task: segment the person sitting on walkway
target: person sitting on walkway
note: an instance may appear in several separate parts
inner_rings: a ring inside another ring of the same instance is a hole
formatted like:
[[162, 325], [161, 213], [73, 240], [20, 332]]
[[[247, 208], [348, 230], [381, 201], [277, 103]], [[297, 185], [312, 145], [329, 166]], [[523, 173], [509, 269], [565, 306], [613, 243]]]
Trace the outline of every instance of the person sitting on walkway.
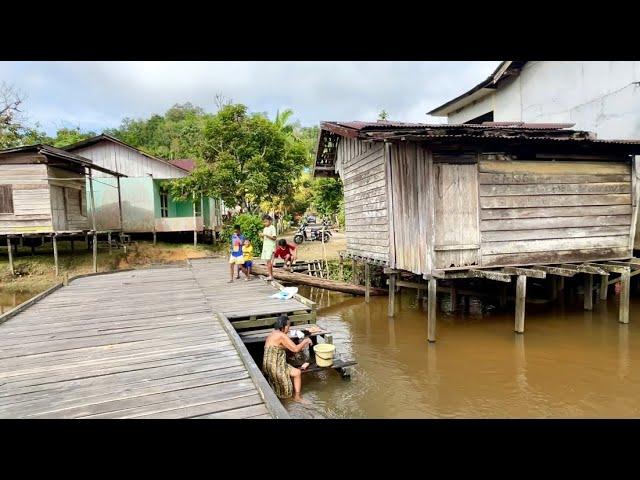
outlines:
[[297, 245], [289, 243], [284, 239], [278, 240], [278, 246], [274, 253], [274, 258], [280, 258], [284, 260], [285, 264], [285, 270], [292, 270], [292, 266], [296, 259], [296, 255]]
[[266, 260], [266, 264], [268, 273], [267, 281], [273, 280], [273, 256], [276, 246], [276, 230], [272, 223], [272, 218], [268, 215], [262, 216], [264, 228], [263, 231], [258, 235], [263, 239], [263, 244], [261, 256], [261, 260]]
[[[233, 283], [234, 277], [239, 279], [239, 272], [244, 264], [244, 257], [242, 249], [243, 243], [245, 239], [241, 233], [241, 229], [240, 225], [234, 225], [234, 232], [231, 238], [231, 245], [229, 261], [230, 267], [230, 278], [229, 283]], [[237, 275], [234, 275], [236, 268], [237, 265]]]
[[309, 337], [305, 338], [297, 345], [289, 338], [288, 334], [290, 327], [290, 321], [287, 315], [280, 315], [277, 320], [272, 333], [267, 337], [265, 341], [263, 361], [263, 372], [274, 392], [280, 398], [289, 398], [293, 396], [295, 400], [300, 401], [301, 385], [301, 371], [307, 368], [309, 364], [305, 362], [299, 369], [289, 365], [286, 361], [286, 350], [297, 353], [313, 343]]

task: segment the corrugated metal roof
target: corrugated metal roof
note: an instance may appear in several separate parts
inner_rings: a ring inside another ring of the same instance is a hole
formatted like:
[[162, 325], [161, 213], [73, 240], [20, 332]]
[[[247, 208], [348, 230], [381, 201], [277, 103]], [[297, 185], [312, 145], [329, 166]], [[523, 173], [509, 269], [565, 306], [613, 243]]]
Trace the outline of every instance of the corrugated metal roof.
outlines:
[[191, 159], [177, 159], [175, 160], [169, 160], [169, 162], [173, 165], [188, 171], [190, 172], [194, 170], [196, 168], [196, 164], [195, 160]]
[[514, 122], [486, 122], [482, 124], [453, 124], [443, 123], [439, 124], [413, 123], [389, 121], [366, 122], [360, 121], [351, 121], [343, 122], [331, 121], [321, 122], [321, 127], [330, 127], [333, 125], [358, 131], [373, 130], [391, 130], [403, 128], [419, 129], [422, 128], [428, 129], [441, 128], [454, 128], [487, 129], [515, 129], [546, 130], [562, 130], [573, 127], [576, 124], [570, 123], [536, 123]]

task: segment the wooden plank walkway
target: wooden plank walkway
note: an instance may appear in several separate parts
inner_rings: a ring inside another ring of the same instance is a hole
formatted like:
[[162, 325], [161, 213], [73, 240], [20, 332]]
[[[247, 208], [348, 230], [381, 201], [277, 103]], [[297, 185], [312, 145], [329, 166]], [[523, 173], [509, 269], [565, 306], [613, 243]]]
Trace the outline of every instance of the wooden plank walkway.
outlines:
[[[287, 417], [286, 412], [261, 377], [254, 375], [257, 370], [244, 346], [226, 320], [216, 315], [196, 281], [192, 268], [177, 267], [132, 271], [80, 278], [57, 290], [0, 325], [0, 418], [258, 418]], [[236, 304], [246, 305], [250, 298], [236, 298]]]
[[232, 284], [226, 283], [229, 279], [229, 264], [218, 259], [191, 259], [191, 263], [196, 280], [205, 294], [207, 300], [214, 309], [222, 313], [232, 322], [238, 319], [254, 316], [277, 316], [281, 314], [291, 314], [295, 312], [309, 312], [310, 308], [296, 299], [282, 300], [270, 297], [277, 292], [272, 285], [254, 276], [251, 281], [245, 281], [242, 273], [240, 279], [236, 280]]

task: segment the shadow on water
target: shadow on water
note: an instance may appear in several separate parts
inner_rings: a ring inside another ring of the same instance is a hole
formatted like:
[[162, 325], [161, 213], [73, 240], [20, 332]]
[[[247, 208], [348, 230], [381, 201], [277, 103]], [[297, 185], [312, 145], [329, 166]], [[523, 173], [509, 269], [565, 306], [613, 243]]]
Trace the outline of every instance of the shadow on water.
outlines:
[[387, 318], [387, 297], [373, 297], [367, 306], [363, 299], [326, 291], [303, 289], [299, 292], [319, 303], [318, 323], [332, 332], [341, 358], [358, 360], [352, 380], [344, 380], [332, 370], [305, 375], [303, 379], [303, 396], [309, 403], [305, 405], [292, 402], [284, 402], [293, 417], [306, 418], [581, 418], [639, 417], [640, 413], [640, 376], [633, 366], [640, 364], [640, 342], [636, 324], [640, 319], [640, 300], [632, 297], [630, 325], [622, 325], [617, 322], [618, 306], [615, 294], [604, 302], [595, 302], [593, 311], [582, 310], [582, 296], [560, 298], [551, 305], [527, 305], [526, 334], [520, 335], [513, 333], [513, 305], [501, 310], [490, 302], [473, 297], [457, 298], [456, 312], [452, 312], [449, 294], [439, 294], [438, 341], [434, 345], [426, 342], [426, 300], [416, 298], [415, 291], [404, 291], [398, 298], [399, 307], [395, 318]]

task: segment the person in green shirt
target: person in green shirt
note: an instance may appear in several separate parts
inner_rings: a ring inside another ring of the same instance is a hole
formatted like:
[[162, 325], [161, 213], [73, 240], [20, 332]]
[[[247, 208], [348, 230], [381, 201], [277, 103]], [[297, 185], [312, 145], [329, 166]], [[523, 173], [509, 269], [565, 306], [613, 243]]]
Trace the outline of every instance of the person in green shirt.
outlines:
[[277, 239], [275, 226], [272, 225], [272, 219], [269, 215], [265, 215], [262, 217], [264, 226], [263, 232], [259, 234], [263, 241], [263, 245], [261, 259], [267, 260], [268, 280], [273, 280], [273, 256], [276, 246], [276, 239]]

